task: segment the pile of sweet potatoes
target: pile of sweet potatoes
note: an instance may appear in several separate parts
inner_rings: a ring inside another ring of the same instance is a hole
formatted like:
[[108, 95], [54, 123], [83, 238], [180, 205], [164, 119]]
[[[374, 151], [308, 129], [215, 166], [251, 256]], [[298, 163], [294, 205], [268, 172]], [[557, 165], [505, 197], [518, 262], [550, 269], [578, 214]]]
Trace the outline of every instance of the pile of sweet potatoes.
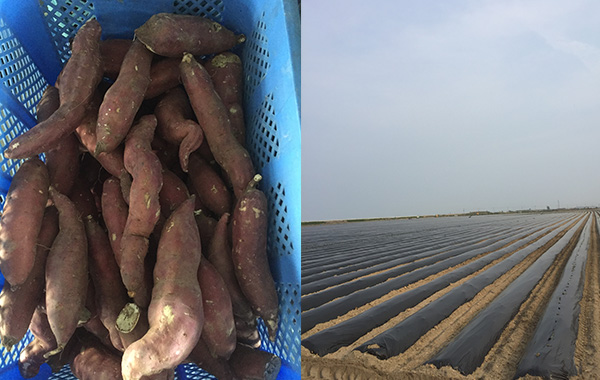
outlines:
[[[278, 299], [266, 254], [268, 208], [265, 194], [257, 188], [260, 178], [244, 145], [245, 130], [242, 109], [243, 76], [240, 58], [229, 50], [246, 40], [219, 24], [201, 17], [157, 13], [135, 32], [135, 40], [101, 40], [101, 25], [94, 19], [81, 26], [72, 43], [72, 55], [55, 84], [47, 89], [38, 106], [38, 125], [11, 141], [4, 153], [5, 158], [26, 159], [13, 178], [0, 219], [0, 269], [7, 280], [0, 296], [0, 339], [8, 351], [30, 330], [35, 338], [20, 354], [19, 367], [24, 377], [33, 377], [44, 362], [56, 370], [69, 363], [76, 376], [83, 379], [172, 379], [176, 365], [192, 361], [222, 379], [275, 379], [281, 359], [262, 351], [257, 325], [259, 316], [266, 323], [270, 339], [276, 339], [278, 324]], [[37, 157], [45, 152], [45, 163]]]

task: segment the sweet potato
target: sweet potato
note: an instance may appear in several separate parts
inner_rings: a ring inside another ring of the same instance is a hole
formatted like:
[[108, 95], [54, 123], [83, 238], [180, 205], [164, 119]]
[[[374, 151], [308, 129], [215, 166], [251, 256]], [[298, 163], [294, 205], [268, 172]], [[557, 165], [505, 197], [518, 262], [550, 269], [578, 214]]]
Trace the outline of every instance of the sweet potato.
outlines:
[[197, 151], [204, 159], [212, 165], [217, 165], [214, 156], [211, 151], [209, 146], [205, 139]]
[[[193, 185], [193, 184], [190, 178], [189, 173], [186, 177], [186, 185], [190, 193], [194, 195], [195, 197], [195, 210], [205, 210], [202, 212], [210, 213], [210, 212], [200, 199], [198, 192]], [[208, 241], [206, 240], [202, 239], [204, 240], [202, 241]], [[216, 225], [216, 220], [215, 223]]]
[[36, 118], [38, 123], [42, 122], [48, 119], [60, 106], [59, 90], [55, 87], [50, 85], [44, 91], [41, 98], [37, 105], [36, 110]]
[[191, 105], [204, 132], [205, 138], [217, 162], [226, 172], [233, 187], [235, 196], [239, 198], [254, 175], [255, 171], [251, 160], [247, 151], [237, 140], [232, 132], [227, 109], [215, 91], [209, 73], [189, 54], [185, 54], [180, 66], [182, 81], [190, 99]]
[[239, 103], [240, 105], [243, 101], [243, 66], [240, 57], [232, 52], [223, 52], [207, 60], [204, 66], [212, 78], [215, 89], [225, 104]]
[[199, 155], [194, 153], [190, 156], [189, 167], [189, 177], [203, 205], [216, 215], [220, 216], [230, 211], [232, 202], [231, 195], [227, 187], [217, 172]]
[[91, 190], [89, 185], [85, 183], [86, 182], [80, 179], [75, 185], [70, 196], [71, 200], [75, 206], [77, 211], [77, 216], [83, 221], [88, 215], [92, 215], [95, 219], [99, 217], [99, 211], [97, 207], [94, 195]]
[[120, 244], [127, 220], [128, 211], [128, 207], [124, 200], [120, 190], [119, 179], [112, 177], [104, 181], [102, 196], [102, 214], [108, 233], [110, 242], [117, 264], [120, 266], [121, 251]]
[[119, 350], [124, 350], [120, 334], [116, 327], [117, 317], [124, 306], [128, 301], [126, 289], [121, 280], [119, 268], [117, 264], [107, 235], [95, 219], [88, 215], [85, 220], [85, 226], [88, 243], [89, 266], [90, 276], [95, 288], [95, 298], [98, 315], [103, 324], [109, 332], [112, 345]]
[[139, 312], [138, 317], [135, 325], [131, 331], [127, 332], [121, 331], [121, 337], [124, 347], [126, 348], [143, 337], [149, 330], [149, 326], [147, 310], [137, 308]]
[[188, 190], [184, 182], [175, 174], [171, 171], [163, 167], [163, 186], [159, 194], [159, 199], [161, 206], [161, 213], [165, 214], [166, 217], [170, 216], [171, 212], [177, 208], [181, 204], [190, 197]]
[[[148, 323], [148, 318], [146, 310], [141, 310], [140, 318], [138, 322], [133, 331], [129, 333], [121, 333], [123, 343], [126, 348], [133, 343], [137, 341], [143, 337], [147, 333], [149, 328]], [[174, 379], [174, 369], [167, 369], [157, 374], [144, 376], [140, 379], [145, 380], [163, 380], [165, 379], [170, 380]]]
[[157, 61], [152, 64], [150, 76], [151, 76], [151, 82], [145, 94], [145, 99], [152, 99], [166, 92], [171, 89], [176, 87], [180, 84], [179, 75], [179, 67], [180, 57], [168, 58]]
[[87, 322], [82, 325], [83, 328], [92, 334], [106, 346], [112, 346], [112, 342], [111, 340], [110, 333], [101, 321], [100, 316], [96, 314], [91, 317]]
[[97, 20], [91, 19], [80, 28], [73, 41], [72, 55], [60, 75], [59, 93], [60, 97], [60, 107], [47, 119], [11, 141], [4, 153], [5, 158], [27, 158], [45, 152], [56, 147], [63, 137], [68, 135], [76, 129], [85, 114], [86, 108], [91, 100], [95, 90], [102, 78], [102, 61], [100, 55], [100, 43], [101, 27]]
[[233, 134], [241, 145], [245, 145], [245, 125], [243, 107], [243, 66], [240, 58], [235, 53], [229, 52], [224, 52], [213, 57], [206, 62], [205, 67], [212, 79], [216, 91], [222, 100], [228, 110]]
[[12, 180], [3, 209], [0, 221], [0, 269], [11, 287], [23, 284], [27, 279], [33, 267], [36, 253], [36, 245], [48, 197], [49, 177], [46, 165], [39, 158], [34, 157], [21, 165]]
[[[80, 380], [105, 380], [122, 379], [121, 368], [121, 357], [120, 353], [104, 345], [92, 335], [80, 333], [77, 337], [77, 343], [69, 362], [73, 374]], [[174, 379], [174, 371], [170, 369], [155, 375], [141, 378], [143, 380], [170, 380]]]
[[281, 359], [277, 356], [267, 352], [238, 344], [229, 361], [230, 366], [237, 377], [242, 380], [275, 380], [279, 373], [281, 366]]
[[[58, 143], [57, 147], [46, 152], [46, 164], [49, 172], [50, 184], [64, 194], [69, 194], [74, 183], [78, 172], [79, 143], [73, 134], [70, 134]], [[60, 104], [59, 93], [57, 88], [49, 85], [44, 92], [37, 106], [37, 119], [38, 123], [46, 120], [59, 108]]]
[[48, 345], [56, 345], [56, 340], [49, 324], [48, 319], [45, 308], [45, 299], [42, 299], [39, 304], [36, 308], [33, 315], [29, 325], [29, 329], [33, 335], [41, 341]]
[[194, 115], [185, 92], [182, 87], [176, 87], [162, 96], [154, 111], [158, 121], [157, 128], [157, 134], [167, 142], [179, 146], [179, 157], [181, 168], [185, 173], [188, 169], [188, 158], [191, 153], [200, 147], [204, 137], [201, 127], [195, 121], [191, 120]]
[[40, 366], [48, 360], [43, 356], [56, 348], [56, 341], [48, 322], [47, 316], [41, 307], [37, 307], [29, 324], [29, 328], [34, 338], [23, 350], [19, 356], [19, 371], [24, 378], [31, 378], [38, 374]]
[[211, 240], [217, 223], [217, 221], [210, 216], [205, 213], [202, 209], [198, 209], [200, 210], [195, 210], [195, 219], [201, 236], [201, 240], [206, 242]]
[[56, 354], [52, 351], [45, 355], [47, 362], [46, 362], [51, 369], [53, 373], [57, 373], [61, 371], [64, 366], [68, 364], [74, 358], [81, 346], [81, 342], [75, 335], [78, 335], [82, 333], [86, 333], [83, 328], [78, 328], [75, 332], [73, 337], [70, 339], [62, 351], [58, 354]]
[[103, 68], [104, 76], [114, 80], [118, 77], [122, 63], [132, 43], [132, 41], [128, 39], [109, 39], [100, 42], [100, 51], [103, 63]]
[[198, 272], [198, 279], [202, 293], [202, 297], [204, 314], [204, 324], [202, 332], [202, 336], [212, 354], [228, 360], [236, 345], [236, 331], [231, 301], [226, 285], [219, 273], [208, 260], [201, 260]]
[[108, 90], [105, 95], [99, 110], [96, 131], [97, 142], [95, 150], [95, 157], [103, 152], [109, 152], [113, 150], [123, 141], [132, 125], [135, 116], [143, 101], [144, 94], [150, 82], [150, 68], [153, 55], [143, 44], [136, 40], [132, 44], [123, 61], [118, 77], [114, 83]]
[[45, 284], [45, 268], [48, 252], [58, 232], [58, 216], [54, 207], [48, 207], [44, 215], [40, 232], [37, 238], [37, 247], [34, 265], [27, 280], [19, 287], [14, 289], [9, 286], [4, 286], [0, 295], [0, 334], [2, 345], [8, 350], [22, 339], [26, 332], [35, 310], [43, 296]]
[[260, 335], [256, 327], [256, 321], [254, 316], [252, 319], [243, 319], [239, 317], [234, 315], [236, 327], [237, 342], [254, 348], [260, 348], [262, 343]]
[[148, 49], [156, 54], [169, 57], [180, 57], [186, 52], [199, 56], [217, 53], [233, 48], [237, 44], [245, 41], [245, 36], [235, 34], [218, 23], [202, 17], [186, 15], [178, 15], [166, 13], [160, 13], [154, 15], [135, 31], [135, 37], [145, 44]]
[[194, 218], [193, 209], [194, 201], [192, 197], [178, 207], [169, 217], [161, 234], [154, 271], [154, 285], [151, 302], [148, 311], [150, 329], [144, 337], [132, 344], [125, 350], [122, 363], [122, 373], [125, 380], [138, 379], [145, 375], [155, 374], [167, 369], [173, 368], [187, 358], [199, 339], [204, 319], [201, 292], [197, 277], [197, 273], [201, 257], [201, 245], [198, 231]]
[[144, 116], [132, 129], [127, 138], [125, 148], [125, 167], [132, 174], [133, 180], [131, 192], [130, 205], [127, 224], [125, 230], [130, 233], [147, 237], [151, 233], [160, 212], [159, 194], [163, 185], [162, 166], [156, 154], [152, 151], [151, 143], [157, 122], [155, 116]]
[[131, 182], [131, 177], [124, 167], [124, 157], [123, 148], [120, 146], [114, 149], [110, 152], [103, 152], [95, 155], [95, 150], [97, 142], [96, 129], [100, 104], [102, 100], [100, 92], [97, 92], [93, 101], [88, 111], [76, 130], [76, 134], [80, 142], [88, 151], [101, 165], [108, 173], [120, 179], [122, 187], [122, 193], [128, 196]]
[[[60, 140], [56, 147], [46, 152], [46, 164], [49, 172], [50, 184], [62, 193], [69, 194], [76, 179], [79, 167], [78, 163], [79, 151], [79, 144], [75, 136], [71, 133]], [[46, 120], [57, 110], [60, 104], [58, 89], [52, 86], [48, 86], [45, 91], [37, 107], [37, 119], [38, 123]]]
[[88, 281], [88, 287], [87, 291], [84, 311], [78, 323], [78, 328], [83, 328], [100, 340], [105, 346], [112, 346], [112, 342], [110, 337], [110, 333], [101, 320], [96, 303], [96, 290], [93, 281]]
[[84, 226], [73, 203], [64, 195], [50, 187], [50, 195], [59, 213], [59, 232], [48, 255], [46, 266], [46, 307], [49, 323], [57, 341], [57, 347], [56, 352], [60, 352], [71, 337], [76, 328], [85, 304], [88, 285], [88, 274], [87, 241]]
[[207, 346], [202, 337], [201, 337], [188, 357], [188, 361], [194, 363], [220, 380], [232, 380], [236, 379], [226, 359], [213, 356]]
[[72, 357], [69, 361], [70, 367], [74, 375], [81, 380], [107, 380], [122, 379], [121, 374], [121, 359], [114, 351], [107, 348], [98, 340], [92, 335], [79, 331], [76, 337], [76, 347], [73, 351]]
[[160, 216], [160, 209], [159, 194], [163, 185], [162, 166], [159, 159], [151, 150], [151, 143], [156, 124], [156, 118], [152, 116], [144, 116], [130, 131], [125, 144], [125, 166], [133, 178], [131, 189], [128, 215], [121, 242], [120, 266], [122, 279], [130, 295], [140, 307], [147, 307], [149, 302], [149, 290], [146, 286], [144, 263], [149, 244], [149, 238]]
[[43, 357], [45, 354], [54, 349], [42, 343], [38, 338], [34, 337], [34, 339], [21, 351], [18, 364], [20, 373], [23, 378], [31, 378], [37, 375], [42, 364], [46, 363], [47, 359]]
[[79, 169], [79, 157], [80, 153], [79, 146], [79, 142], [75, 135], [72, 133], [63, 138], [58, 144], [57, 147], [46, 152], [46, 164], [49, 172], [50, 184], [60, 192], [64, 194], [70, 194], [76, 180]]
[[262, 318], [266, 325], [271, 340], [275, 339], [278, 326], [278, 299], [273, 278], [270, 271], [266, 249], [267, 241], [267, 201], [264, 193], [255, 187], [257, 182], [262, 178], [257, 174], [238, 201], [233, 213], [232, 224], [232, 258], [237, 279], [240, 287], [252, 306], [256, 314]]
[[224, 213], [219, 220], [215, 228], [213, 236], [208, 245], [205, 251], [207, 260], [210, 261], [219, 273], [226, 284], [231, 299], [233, 312], [237, 325], [236, 332], [238, 340], [251, 345], [255, 345], [261, 341], [256, 326], [256, 319], [251, 306], [241, 290], [236, 277], [231, 255], [231, 248], [229, 243], [227, 226], [230, 214]]
[[160, 137], [156, 132], [151, 145], [154, 152], [156, 153], [164, 167], [168, 168], [172, 170], [177, 167], [181, 168], [180, 167], [179, 158], [179, 146], [169, 143]]

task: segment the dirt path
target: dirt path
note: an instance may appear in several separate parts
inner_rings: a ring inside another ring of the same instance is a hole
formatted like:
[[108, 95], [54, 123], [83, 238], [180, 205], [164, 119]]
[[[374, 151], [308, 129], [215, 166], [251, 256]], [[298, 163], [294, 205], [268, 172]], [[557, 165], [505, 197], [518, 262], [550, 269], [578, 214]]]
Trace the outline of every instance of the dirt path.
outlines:
[[575, 379], [598, 379], [599, 375], [599, 371], [598, 366], [600, 362], [600, 327], [599, 323], [600, 319], [600, 245], [597, 221], [598, 219], [594, 218], [592, 228], [591, 240], [585, 274], [586, 278], [581, 305], [578, 334], [575, 353], [575, 362], [580, 373]]

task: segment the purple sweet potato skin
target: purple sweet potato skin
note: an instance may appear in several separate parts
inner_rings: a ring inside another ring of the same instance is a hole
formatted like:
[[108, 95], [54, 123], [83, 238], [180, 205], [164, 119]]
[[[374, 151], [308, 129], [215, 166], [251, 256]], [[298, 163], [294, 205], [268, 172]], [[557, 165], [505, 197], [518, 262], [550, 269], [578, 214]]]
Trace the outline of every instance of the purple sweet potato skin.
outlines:
[[163, 59], [152, 64], [150, 76], [151, 76], [151, 82], [145, 94], [145, 99], [152, 99], [166, 92], [171, 89], [176, 87], [180, 84], [179, 75], [179, 64], [180, 60], [177, 56], [176, 58], [169, 58]]
[[267, 241], [267, 201], [263, 192], [253, 187], [249, 186], [237, 203], [233, 213], [232, 224], [232, 258], [237, 279], [244, 294], [252, 306], [256, 314], [262, 318], [266, 324], [269, 331], [270, 338], [274, 340], [278, 325], [278, 299], [273, 278], [269, 266], [266, 249]]
[[170, 216], [171, 212], [178, 207], [190, 197], [188, 190], [184, 182], [173, 172], [167, 169], [163, 169], [163, 186], [159, 195], [159, 199], [161, 206], [161, 212], [165, 214], [166, 217]]
[[196, 364], [208, 372], [215, 376], [220, 380], [232, 380], [236, 379], [231, 368], [230, 369], [229, 363], [225, 359], [213, 356], [203, 338], [201, 337], [187, 359]]
[[97, 143], [94, 155], [114, 150], [125, 138], [143, 101], [146, 90], [150, 82], [150, 69], [153, 55], [140, 41], [134, 40], [124, 59], [117, 79], [106, 93], [99, 110], [96, 129]]
[[123, 352], [124, 348], [122, 343], [120, 333], [116, 327], [117, 316], [128, 301], [126, 289], [121, 280], [120, 271], [114, 256], [108, 237], [102, 228], [95, 219], [89, 216], [84, 221], [88, 243], [89, 265], [90, 276], [95, 288], [95, 303], [99, 317], [103, 324], [109, 332], [112, 345]]
[[200, 232], [201, 240], [207, 242], [211, 240], [217, 223], [215, 219], [210, 216], [206, 215], [206, 213], [201, 210], [196, 210], [195, 218], [198, 228]]
[[216, 161], [225, 171], [233, 187], [235, 196], [239, 198], [255, 174], [254, 166], [247, 151], [238, 141], [232, 131], [228, 111], [220, 98], [216, 93], [209, 74], [190, 54], [185, 54], [180, 66], [182, 81], [190, 99], [192, 107], [203, 130], [205, 138]]
[[130, 195], [128, 216], [121, 241], [120, 265], [122, 279], [130, 295], [140, 307], [147, 307], [150, 300], [150, 294], [145, 277], [145, 259], [149, 244], [149, 238], [160, 216], [160, 207], [159, 194], [163, 185], [162, 166], [156, 154], [152, 152], [151, 143], [156, 125], [156, 119], [152, 114], [141, 118], [128, 135], [125, 145], [125, 166], [133, 178]]
[[40, 366], [46, 362], [44, 355], [45, 354], [56, 348], [56, 341], [49, 325], [47, 315], [43, 312], [41, 307], [37, 307], [33, 315], [29, 328], [34, 336], [34, 338], [23, 350], [20, 354], [18, 364], [21, 375], [25, 378], [31, 378], [38, 374]]
[[48, 198], [49, 176], [47, 167], [39, 158], [35, 157], [22, 164], [13, 178], [9, 189], [0, 221], [0, 270], [10, 285], [15, 286], [23, 284], [27, 279], [33, 267], [36, 253], [37, 237], [41, 227], [45, 208]]
[[201, 258], [201, 245], [198, 231], [194, 218], [194, 200], [193, 196], [178, 207], [167, 220], [163, 229], [158, 246], [156, 264], [154, 270], [154, 285], [151, 302], [148, 311], [150, 329], [144, 337], [132, 344], [125, 350], [122, 363], [122, 372], [125, 379], [139, 379], [143, 376], [158, 373], [166, 369], [173, 368], [187, 358], [199, 339], [204, 320], [201, 292], [197, 277], [197, 273]]
[[143, 42], [151, 51], [158, 55], [170, 57], [180, 57], [186, 52], [196, 55], [207, 55], [228, 50], [244, 40], [243, 36], [237, 36], [231, 31], [219, 24], [203, 17], [186, 15], [178, 15], [166, 13], [160, 13], [154, 15], [145, 23], [135, 31], [136, 38]]
[[88, 286], [88, 275], [87, 240], [83, 223], [74, 204], [64, 195], [57, 192], [51, 188], [50, 195], [59, 213], [59, 224], [60, 230], [54, 241], [46, 262], [46, 308], [50, 325], [57, 341], [58, 349], [64, 348], [76, 329], [78, 321], [85, 304]]
[[158, 158], [151, 148], [152, 137], [156, 126], [156, 118], [152, 116], [144, 116], [132, 130], [127, 139], [125, 149], [125, 167], [133, 177], [130, 198], [130, 205], [127, 224], [125, 229], [127, 233], [148, 237], [152, 232], [160, 212], [159, 194], [163, 185], [162, 166]]
[[209, 261], [205, 259], [201, 260], [198, 272], [198, 279], [202, 293], [203, 298], [204, 316], [204, 326], [202, 332], [202, 337], [209, 347], [211, 354], [228, 360], [236, 345], [236, 330], [231, 301], [226, 285], [219, 273]]
[[102, 96], [101, 92], [97, 92], [85, 116], [79, 125], [76, 130], [76, 134], [80, 142], [88, 151], [102, 166], [110, 174], [120, 179], [125, 183], [130, 183], [131, 179], [124, 166], [124, 157], [123, 148], [120, 146], [109, 152], [103, 152], [95, 155], [95, 150], [97, 142], [96, 130], [99, 108], [102, 101]]
[[220, 274], [226, 285], [231, 299], [233, 313], [238, 325], [243, 328], [236, 329], [238, 339], [249, 344], [254, 345], [260, 341], [259, 335], [256, 326], [256, 320], [251, 306], [241, 290], [236, 277], [231, 255], [231, 248], [229, 242], [227, 226], [230, 214], [226, 213], [219, 220], [215, 228], [213, 236], [208, 245], [206, 252], [206, 257]]
[[224, 52], [215, 56], [208, 60], [205, 66], [213, 81], [215, 90], [225, 105], [229, 113], [230, 120], [233, 133], [240, 144], [245, 145], [245, 126], [243, 108], [243, 66], [240, 58], [235, 53], [229, 52]]
[[208, 162], [206, 162], [199, 154], [195, 154], [190, 155], [189, 168], [189, 177], [200, 199], [201, 203], [217, 216], [230, 212], [232, 203], [231, 195], [227, 187], [219, 175]]
[[117, 78], [124, 58], [131, 46], [132, 41], [128, 39], [110, 39], [101, 41], [100, 48], [103, 64], [104, 76], [113, 79], [113, 80]]
[[237, 377], [243, 380], [275, 380], [281, 368], [281, 359], [275, 355], [261, 350], [238, 344], [234, 352], [229, 361], [230, 366]]
[[58, 215], [55, 207], [48, 207], [44, 215], [41, 228], [37, 240], [37, 249], [34, 266], [28, 278], [24, 284], [17, 288], [13, 288], [9, 286], [4, 286], [0, 295], [0, 334], [3, 346], [9, 348], [20, 341], [26, 333], [33, 315], [44, 294], [45, 280], [45, 271], [46, 259], [51, 246], [58, 232]]
[[122, 379], [120, 367], [120, 357], [112, 350], [104, 346], [100, 341], [90, 334], [86, 333], [80, 333], [79, 330], [76, 337], [77, 341], [77, 346], [73, 351], [72, 357], [69, 361], [70, 366], [73, 373], [79, 380], [115, 380]]
[[58, 144], [57, 147], [46, 152], [46, 166], [47, 164], [50, 180], [50, 184], [60, 192], [64, 194], [69, 194], [73, 188], [76, 181], [79, 170], [79, 142], [75, 135], [72, 133], [63, 138]]
[[[47, 164], [50, 180], [50, 184], [63, 194], [69, 194], [77, 177], [78, 169], [79, 144], [76, 138], [73, 134], [68, 134], [58, 143], [57, 147], [46, 152], [46, 166]], [[57, 88], [49, 85], [44, 92], [37, 106], [37, 119], [38, 123], [47, 120], [60, 106], [59, 92]]]
[[119, 180], [114, 177], [106, 179], [103, 185], [102, 200], [102, 214], [107, 229], [110, 242], [117, 264], [120, 266], [121, 249], [120, 244], [127, 220], [128, 210], [128, 206], [125, 202], [121, 193]]
[[172, 144], [179, 145], [179, 156], [181, 168], [184, 172], [188, 171], [188, 158], [191, 153], [200, 147], [204, 138], [200, 125], [191, 119], [195, 116], [194, 115], [185, 92], [182, 87], [176, 87], [162, 96], [154, 111], [158, 121], [157, 128], [157, 134], [166, 141]]
[[47, 120], [60, 106], [59, 89], [53, 86], [48, 86], [44, 91], [40, 100], [37, 105], [36, 110], [36, 116], [38, 123]]
[[47, 119], [11, 141], [4, 153], [5, 158], [27, 158], [55, 148], [62, 138], [75, 130], [85, 114], [87, 106], [91, 100], [96, 89], [102, 78], [102, 62], [100, 54], [100, 45], [101, 27], [97, 20], [91, 19], [80, 28], [73, 41], [72, 55], [59, 76], [60, 84], [58, 85], [60, 98], [60, 107]]
[[70, 195], [70, 199], [74, 204], [76, 208], [78, 213], [78, 217], [83, 221], [88, 215], [92, 215], [95, 218], [97, 218], [99, 214], [94, 195], [91, 190], [90, 186], [80, 179], [74, 186]]

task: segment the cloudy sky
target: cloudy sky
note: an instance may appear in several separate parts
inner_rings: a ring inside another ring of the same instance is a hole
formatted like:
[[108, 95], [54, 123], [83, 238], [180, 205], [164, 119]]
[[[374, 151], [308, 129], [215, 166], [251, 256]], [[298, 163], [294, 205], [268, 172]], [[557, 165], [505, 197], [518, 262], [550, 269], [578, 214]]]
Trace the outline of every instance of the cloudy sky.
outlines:
[[514, 209], [600, 205], [600, 1], [544, 1], [461, 0], [443, 1], [383, 0], [375, 2], [348, 0], [304, 0], [302, 6], [302, 221], [447, 213], [480, 210], [500, 211]]

